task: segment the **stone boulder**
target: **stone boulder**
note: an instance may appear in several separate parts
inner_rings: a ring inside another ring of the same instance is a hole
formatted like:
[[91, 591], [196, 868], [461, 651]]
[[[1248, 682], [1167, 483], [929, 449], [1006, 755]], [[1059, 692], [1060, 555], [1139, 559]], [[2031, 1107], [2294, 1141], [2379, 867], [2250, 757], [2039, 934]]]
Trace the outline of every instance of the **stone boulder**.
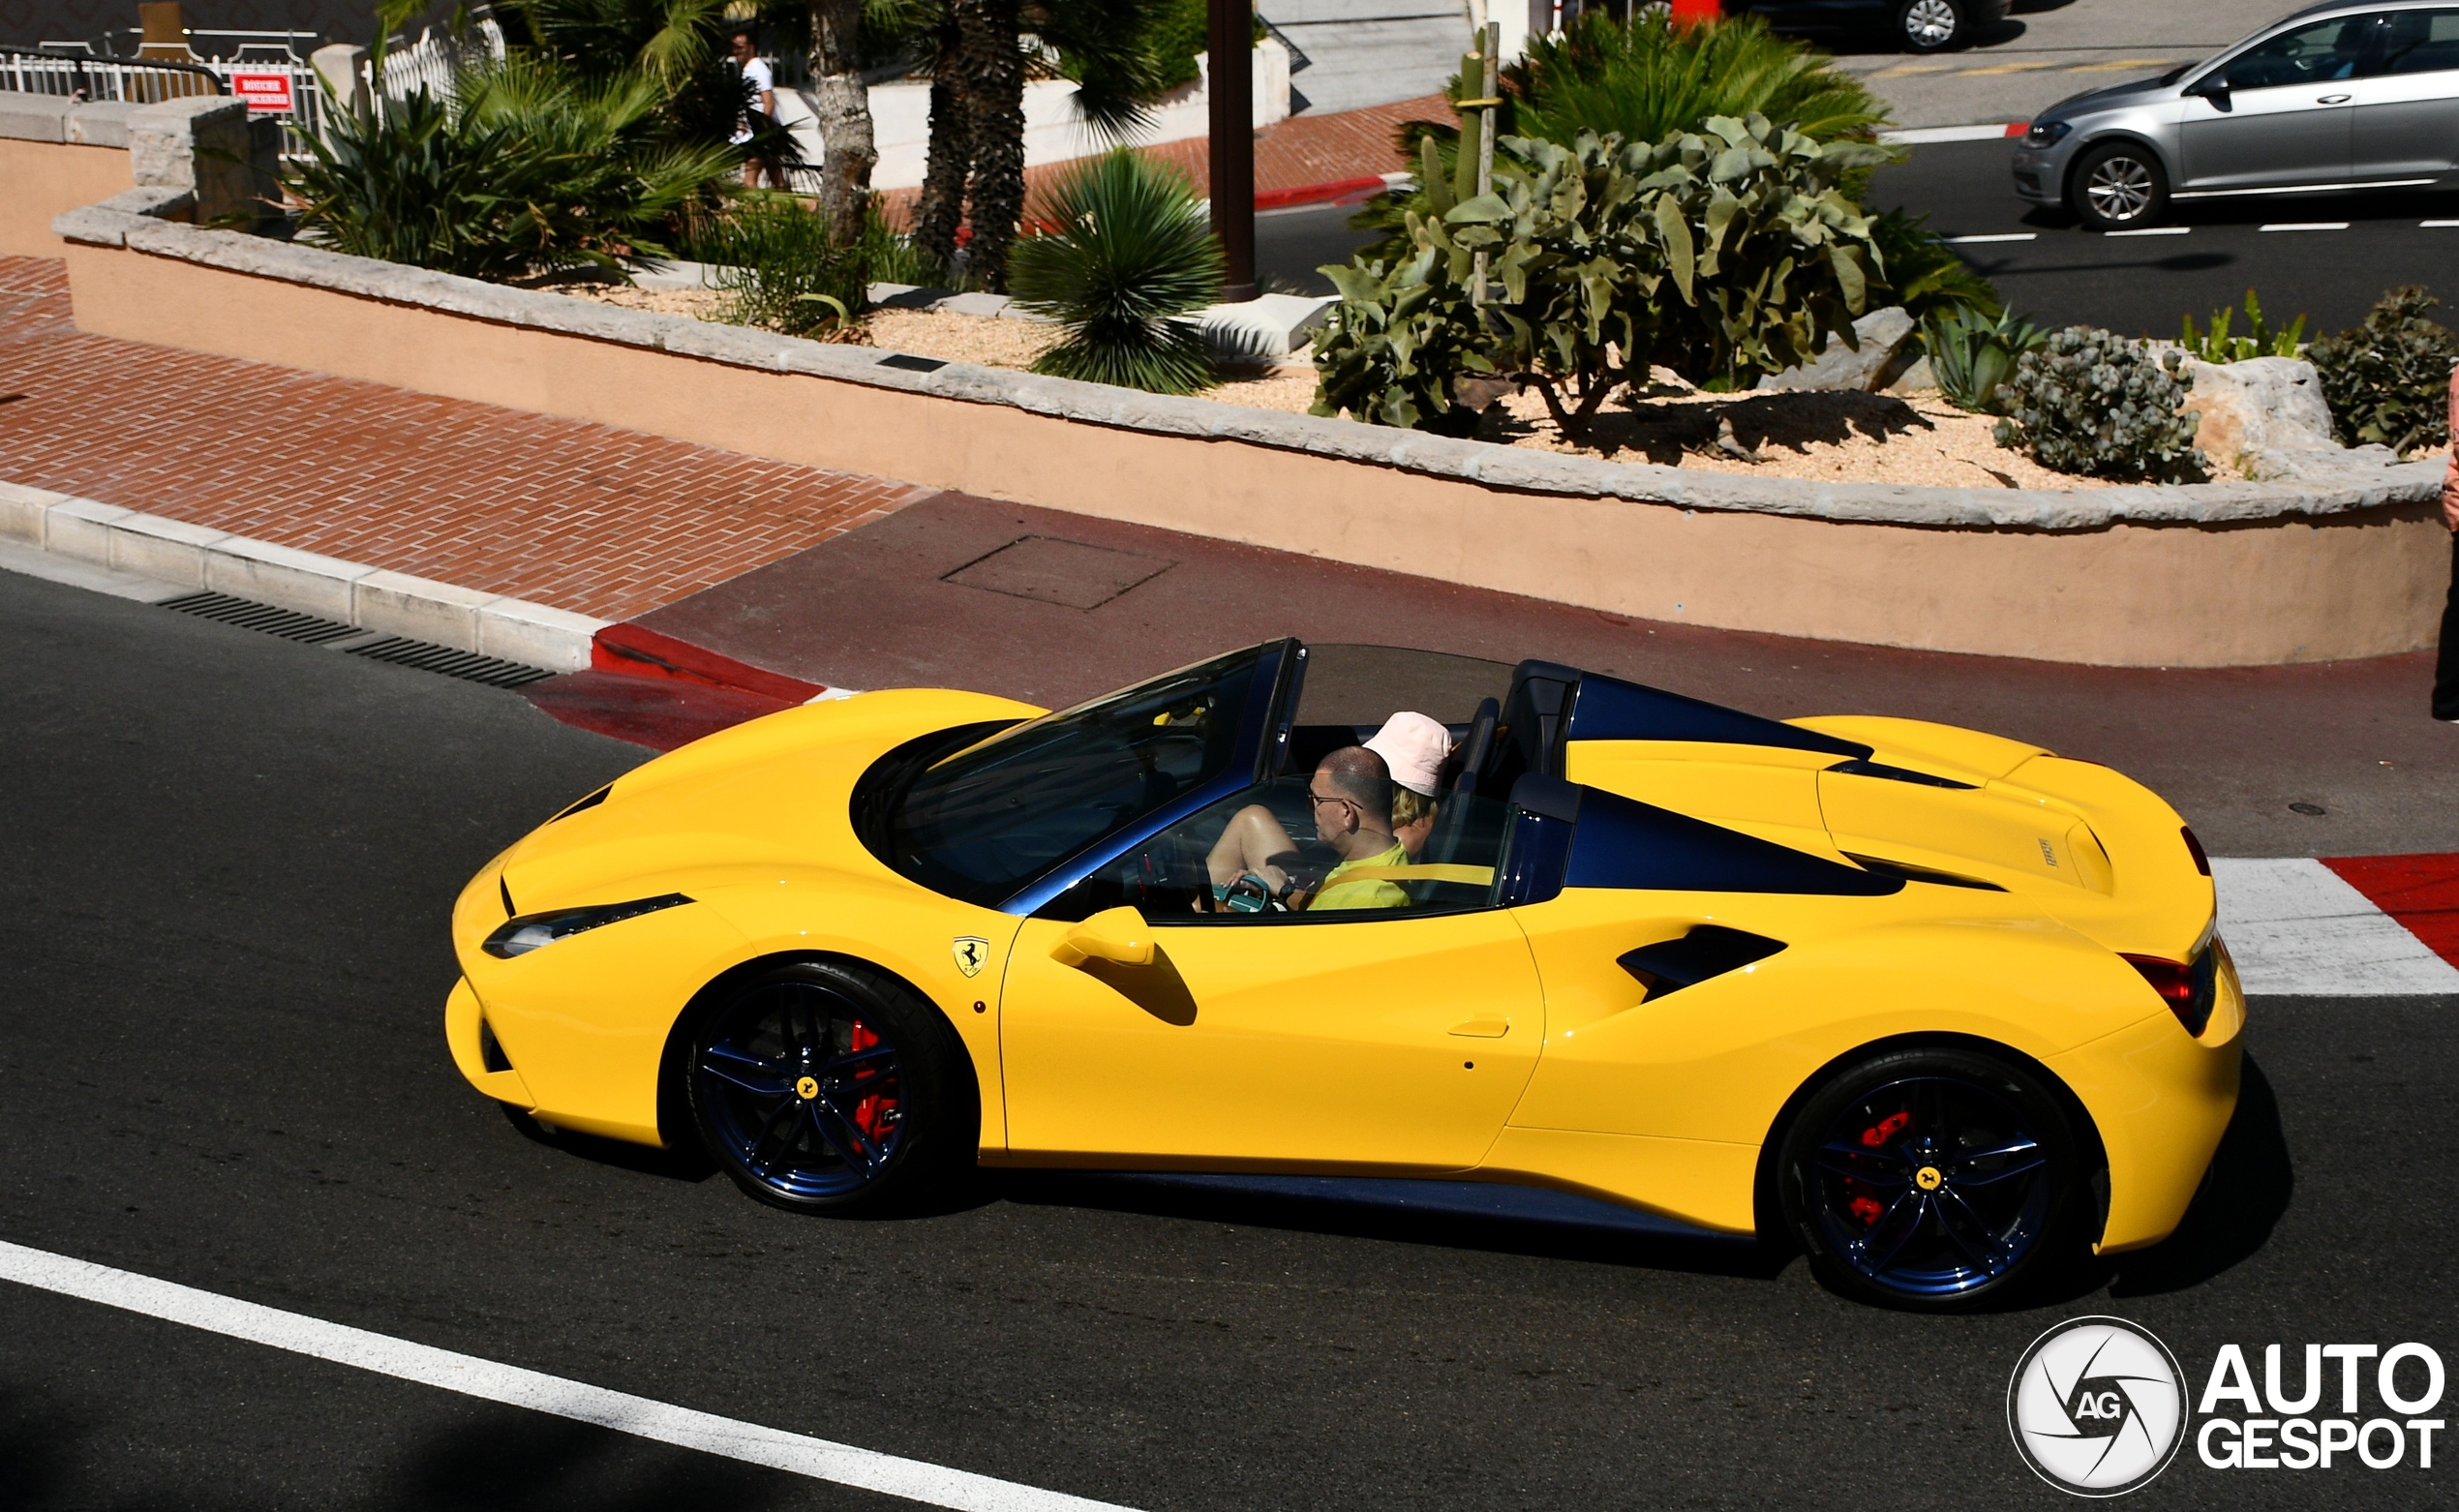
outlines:
[[2338, 450], [2318, 375], [2311, 363], [2295, 358], [2266, 357], [2218, 365], [2188, 357], [2181, 365], [2181, 374], [2191, 374], [2193, 381], [2179, 408], [2198, 416], [2197, 442], [2218, 474], [2262, 478], [2289, 475], [2291, 456]]
[[1901, 307], [1890, 307], [1867, 314], [1853, 322], [1859, 348], [1847, 348], [1839, 336], [1831, 335], [1819, 357], [1806, 365], [1763, 378], [1757, 386], [1761, 390], [1840, 390], [1874, 392], [1886, 387], [1904, 369], [1897, 358], [1915, 338], [1916, 323]]

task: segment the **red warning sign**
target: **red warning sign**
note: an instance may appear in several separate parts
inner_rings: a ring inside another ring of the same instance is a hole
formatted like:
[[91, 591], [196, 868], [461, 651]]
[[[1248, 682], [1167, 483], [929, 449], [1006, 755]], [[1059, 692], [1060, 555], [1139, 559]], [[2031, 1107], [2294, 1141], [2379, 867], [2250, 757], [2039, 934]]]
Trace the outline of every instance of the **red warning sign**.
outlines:
[[228, 78], [233, 95], [247, 102], [252, 114], [288, 114], [294, 110], [292, 79], [288, 72], [276, 73], [235, 73]]

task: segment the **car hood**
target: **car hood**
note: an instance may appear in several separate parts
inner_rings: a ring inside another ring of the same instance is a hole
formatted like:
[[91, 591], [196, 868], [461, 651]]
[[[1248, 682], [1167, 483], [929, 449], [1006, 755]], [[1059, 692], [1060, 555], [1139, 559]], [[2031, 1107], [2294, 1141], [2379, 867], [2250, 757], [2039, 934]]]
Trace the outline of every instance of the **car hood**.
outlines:
[[1044, 710], [990, 695], [944, 690], [898, 690], [796, 708], [722, 731], [644, 765], [614, 782], [602, 801], [548, 821], [506, 852], [492, 872], [519, 914], [583, 905], [817, 870], [892, 878], [854, 835], [848, 804], [855, 782], [883, 754], [918, 736], [981, 721], [1030, 718]]
[[2163, 103], [2175, 99], [2179, 83], [2162, 81], [2169, 76], [2164, 76], [2103, 87], [2070, 96], [2036, 113], [2035, 120], [2053, 120], [2137, 106]]

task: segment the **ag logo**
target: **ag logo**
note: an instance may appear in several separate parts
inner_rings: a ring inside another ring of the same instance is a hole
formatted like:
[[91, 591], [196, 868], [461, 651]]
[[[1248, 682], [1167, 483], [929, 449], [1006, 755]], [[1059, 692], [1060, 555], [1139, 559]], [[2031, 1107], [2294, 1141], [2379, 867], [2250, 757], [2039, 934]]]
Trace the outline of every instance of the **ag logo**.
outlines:
[[2188, 1407], [2180, 1368], [2165, 1345], [2143, 1328], [2118, 1317], [2091, 1316], [2066, 1321], [2038, 1338], [2023, 1354], [2011, 1382], [2007, 1406], [2012, 1436], [2027, 1466], [2052, 1485], [2080, 1496], [2117, 1497], [2145, 1485], [2165, 1468], [2186, 1437]]
[[989, 944], [984, 937], [956, 937], [952, 945], [955, 961], [963, 977], [970, 979], [980, 974], [988, 959]]

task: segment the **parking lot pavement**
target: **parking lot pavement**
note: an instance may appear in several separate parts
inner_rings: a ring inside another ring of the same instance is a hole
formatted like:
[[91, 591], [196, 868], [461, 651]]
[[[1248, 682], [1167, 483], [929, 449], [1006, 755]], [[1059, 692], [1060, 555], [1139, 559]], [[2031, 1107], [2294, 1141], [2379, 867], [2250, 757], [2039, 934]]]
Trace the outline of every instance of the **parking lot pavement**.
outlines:
[[[1812, 642], [1649, 621], [1135, 526], [945, 494], [642, 618], [648, 627], [813, 682], [859, 688], [949, 684], [1060, 707], [1230, 647], [1286, 634], [1316, 641], [1409, 645], [1509, 662], [1533, 656], [1578, 665], [1780, 717], [1856, 711], [1933, 719], [1997, 732], [2114, 766], [2152, 785], [2183, 811], [2214, 854], [2260, 857], [2459, 851], [2459, 730], [2426, 717], [2431, 657], [2421, 654], [2339, 664], [2224, 670], [2106, 669]], [[1012, 549], [1024, 572], [986, 571], [975, 565]]]
[[[1929, 218], [1930, 228], [1960, 243], [1957, 250], [1993, 283], [2015, 310], [2049, 326], [2081, 323], [2173, 340], [2187, 313], [2202, 327], [2217, 309], [2238, 307], [2252, 287], [2276, 329], [2308, 315], [2307, 339], [2354, 325], [2388, 287], [2418, 283], [2448, 299], [2459, 299], [2452, 270], [2459, 252], [2459, 197], [2447, 194], [2356, 194], [2207, 200], [2173, 205], [2164, 226], [2113, 236], [2086, 230], [2061, 210], [2032, 206], [2013, 194], [2008, 140], [1922, 144], [1874, 177], [1872, 208], [1901, 207]], [[2244, 335], [2248, 320], [2239, 309], [2234, 329]], [[2449, 307], [2440, 318], [2459, 320]]]
[[[754, 1205], [690, 1162], [600, 1144], [528, 1139], [462, 1083], [440, 1043], [445, 907], [468, 874], [531, 822], [646, 753], [552, 724], [513, 696], [56, 586], [0, 574], [0, 652], [15, 670], [0, 714], [0, 1238], [320, 1319], [732, 1418], [1135, 1507], [1207, 1512], [1284, 1506], [2047, 1507], [2069, 1504], [2021, 1467], [2003, 1426], [2008, 1376], [2025, 1344], [2058, 1318], [2112, 1311], [2158, 1331], [2199, 1384], [2222, 1345], [2315, 1342], [2434, 1342], [2445, 1356], [2459, 1121], [2459, 998], [2260, 1000], [2247, 1096], [2215, 1182], [2178, 1238], [2049, 1305], [1965, 1319], [1921, 1319], [1850, 1306], [1746, 1251], [1054, 1177], [1009, 1179], [931, 1216], [863, 1224], [803, 1219]], [[0, 1485], [24, 1508], [887, 1507], [891, 1502], [0, 1284]], [[2144, 1504], [2225, 1508], [2423, 1506], [2437, 1482], [2414, 1468], [2247, 1475], [2203, 1468], [2189, 1448]]]
[[1837, 50], [1842, 68], [1863, 77], [1888, 104], [1897, 126], [1916, 127], [2029, 119], [2037, 110], [2076, 93], [2160, 73], [2178, 64], [2200, 60], [2300, 8], [2296, 0], [2014, 0], [2008, 21], [1961, 50], [1921, 58], [1892, 51], [1878, 36], [1822, 38], [1822, 44]]

